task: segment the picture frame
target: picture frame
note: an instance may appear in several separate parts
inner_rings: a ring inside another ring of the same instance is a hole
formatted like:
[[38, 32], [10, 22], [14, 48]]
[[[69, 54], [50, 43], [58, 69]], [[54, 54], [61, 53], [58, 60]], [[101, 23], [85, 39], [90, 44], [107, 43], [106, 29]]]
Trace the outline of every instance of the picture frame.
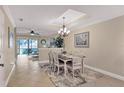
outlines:
[[89, 32], [82, 32], [84, 33], [79, 33], [74, 35], [74, 44], [76, 48], [89, 48]]
[[45, 45], [46, 44], [46, 40], [44, 39], [42, 39], [41, 42], [42, 45]]

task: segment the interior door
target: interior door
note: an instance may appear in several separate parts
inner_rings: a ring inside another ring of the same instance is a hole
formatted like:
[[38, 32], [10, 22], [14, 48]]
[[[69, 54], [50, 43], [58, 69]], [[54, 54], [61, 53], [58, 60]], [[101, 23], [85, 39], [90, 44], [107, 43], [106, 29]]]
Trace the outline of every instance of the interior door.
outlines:
[[5, 86], [4, 75], [4, 61], [3, 48], [3, 40], [4, 26], [4, 16], [2, 11], [1, 10], [0, 8], [0, 87], [3, 86]]

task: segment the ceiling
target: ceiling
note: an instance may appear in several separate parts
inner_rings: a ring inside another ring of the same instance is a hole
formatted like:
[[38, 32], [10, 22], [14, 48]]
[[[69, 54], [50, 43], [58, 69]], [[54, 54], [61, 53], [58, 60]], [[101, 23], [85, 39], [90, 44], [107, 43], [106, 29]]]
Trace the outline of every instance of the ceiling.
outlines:
[[[57, 19], [59, 17], [64, 13], [69, 10], [69, 9], [74, 10], [78, 12], [82, 12], [82, 13], [86, 14], [86, 16], [79, 19], [75, 21], [74, 21], [67, 25], [70, 30], [72, 31], [78, 28], [82, 27], [99, 22], [111, 19], [119, 16], [124, 15], [124, 6], [111, 5], [111, 6], [91, 5], [10, 5], [12, 6], [8, 6], [12, 15], [13, 18], [16, 24], [17, 29], [17, 33], [20, 34], [26, 34], [30, 32], [32, 30], [39, 33], [44, 36], [46, 35], [50, 35], [55, 33], [59, 30], [60, 24], [56, 25], [53, 24], [52, 21]], [[20, 21], [20, 18], [24, 19], [22, 20], [24, 21]]]

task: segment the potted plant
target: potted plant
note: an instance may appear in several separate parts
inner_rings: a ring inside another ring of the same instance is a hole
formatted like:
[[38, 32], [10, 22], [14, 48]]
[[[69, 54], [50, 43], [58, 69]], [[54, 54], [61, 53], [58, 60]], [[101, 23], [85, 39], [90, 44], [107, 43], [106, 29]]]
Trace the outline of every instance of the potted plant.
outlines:
[[60, 36], [59, 36], [55, 38], [55, 44], [58, 48], [62, 48], [64, 44], [64, 41], [62, 37]]

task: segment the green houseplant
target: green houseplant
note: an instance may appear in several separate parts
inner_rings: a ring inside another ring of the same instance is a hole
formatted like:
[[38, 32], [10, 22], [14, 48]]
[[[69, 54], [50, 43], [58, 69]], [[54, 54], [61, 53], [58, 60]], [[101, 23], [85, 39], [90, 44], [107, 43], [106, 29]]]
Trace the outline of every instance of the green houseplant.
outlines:
[[61, 36], [57, 36], [55, 39], [55, 45], [59, 48], [63, 47], [64, 41], [62, 37]]

